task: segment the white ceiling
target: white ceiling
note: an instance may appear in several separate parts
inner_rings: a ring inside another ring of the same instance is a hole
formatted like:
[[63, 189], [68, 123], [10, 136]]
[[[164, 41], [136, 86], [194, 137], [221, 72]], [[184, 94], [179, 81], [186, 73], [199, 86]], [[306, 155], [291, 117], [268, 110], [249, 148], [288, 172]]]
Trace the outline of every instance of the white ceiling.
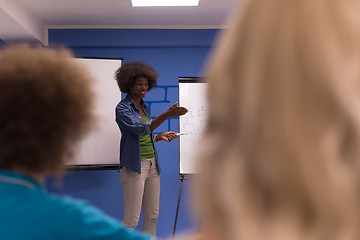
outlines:
[[242, 0], [200, 0], [199, 7], [154, 7], [132, 8], [130, 0], [0, 0], [0, 39], [6, 42], [27, 41], [40, 42], [46, 45], [46, 30], [49, 28], [83, 28], [95, 27], [104, 28], [219, 28], [224, 27], [227, 18], [232, 11]]

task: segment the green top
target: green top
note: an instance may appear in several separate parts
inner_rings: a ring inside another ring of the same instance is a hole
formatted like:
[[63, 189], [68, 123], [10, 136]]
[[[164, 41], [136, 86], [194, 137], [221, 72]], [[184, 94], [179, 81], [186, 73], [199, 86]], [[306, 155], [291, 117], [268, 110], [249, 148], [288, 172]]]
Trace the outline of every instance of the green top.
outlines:
[[[155, 153], [154, 150], [153, 145], [150, 134], [143, 136], [139, 136], [140, 144], [141, 159], [147, 159], [155, 157]], [[150, 119], [149, 117], [145, 116], [141, 116], [141, 121], [144, 122], [149, 121]]]

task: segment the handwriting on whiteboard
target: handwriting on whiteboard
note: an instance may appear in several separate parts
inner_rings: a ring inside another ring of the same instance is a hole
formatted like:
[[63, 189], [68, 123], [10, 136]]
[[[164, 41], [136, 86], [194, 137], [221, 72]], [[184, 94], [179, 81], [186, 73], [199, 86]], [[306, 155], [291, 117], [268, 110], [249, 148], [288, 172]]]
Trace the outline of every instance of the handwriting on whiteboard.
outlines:
[[188, 113], [182, 116], [181, 117], [181, 130], [190, 134], [188, 135], [202, 135], [205, 129], [207, 121], [208, 110], [205, 106], [201, 106], [197, 108], [196, 109], [191, 107], [188, 109]]

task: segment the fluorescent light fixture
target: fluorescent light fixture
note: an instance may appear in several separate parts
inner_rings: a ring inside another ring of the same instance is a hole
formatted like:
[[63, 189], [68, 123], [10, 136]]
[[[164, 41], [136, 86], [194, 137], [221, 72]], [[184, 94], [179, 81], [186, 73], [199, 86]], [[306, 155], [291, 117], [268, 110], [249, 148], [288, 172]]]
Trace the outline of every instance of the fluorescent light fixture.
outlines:
[[132, 0], [132, 6], [135, 7], [142, 7], [161, 6], [198, 6], [199, 4], [199, 0]]

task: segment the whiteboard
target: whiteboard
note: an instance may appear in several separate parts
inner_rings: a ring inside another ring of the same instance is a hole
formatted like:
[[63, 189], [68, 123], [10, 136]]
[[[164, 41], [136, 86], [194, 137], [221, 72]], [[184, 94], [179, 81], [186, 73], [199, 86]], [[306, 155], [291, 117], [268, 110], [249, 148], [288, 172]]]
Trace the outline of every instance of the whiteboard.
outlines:
[[120, 92], [116, 82], [114, 79], [116, 69], [121, 66], [121, 59], [87, 58], [74, 58], [75, 61], [85, 66], [93, 77], [95, 81], [93, 87], [95, 94], [95, 107], [94, 111], [96, 116], [96, 120], [94, 129], [76, 146], [74, 157], [66, 162], [68, 169], [103, 169], [105, 168], [116, 169], [119, 163], [119, 152], [120, 132], [115, 121], [115, 108], [121, 98]]
[[188, 108], [188, 113], [179, 117], [179, 129], [180, 133], [187, 133], [179, 136], [180, 140], [179, 141], [180, 145], [179, 149], [180, 153], [180, 168], [179, 166], [180, 175], [185, 178], [197, 173], [196, 172], [196, 160], [195, 155], [199, 145], [199, 141], [200, 141], [206, 126], [208, 117], [208, 111], [206, 98], [207, 90], [207, 85], [205, 82], [201, 82], [202, 78], [187, 78], [181, 77], [179, 80], [179, 105]]

